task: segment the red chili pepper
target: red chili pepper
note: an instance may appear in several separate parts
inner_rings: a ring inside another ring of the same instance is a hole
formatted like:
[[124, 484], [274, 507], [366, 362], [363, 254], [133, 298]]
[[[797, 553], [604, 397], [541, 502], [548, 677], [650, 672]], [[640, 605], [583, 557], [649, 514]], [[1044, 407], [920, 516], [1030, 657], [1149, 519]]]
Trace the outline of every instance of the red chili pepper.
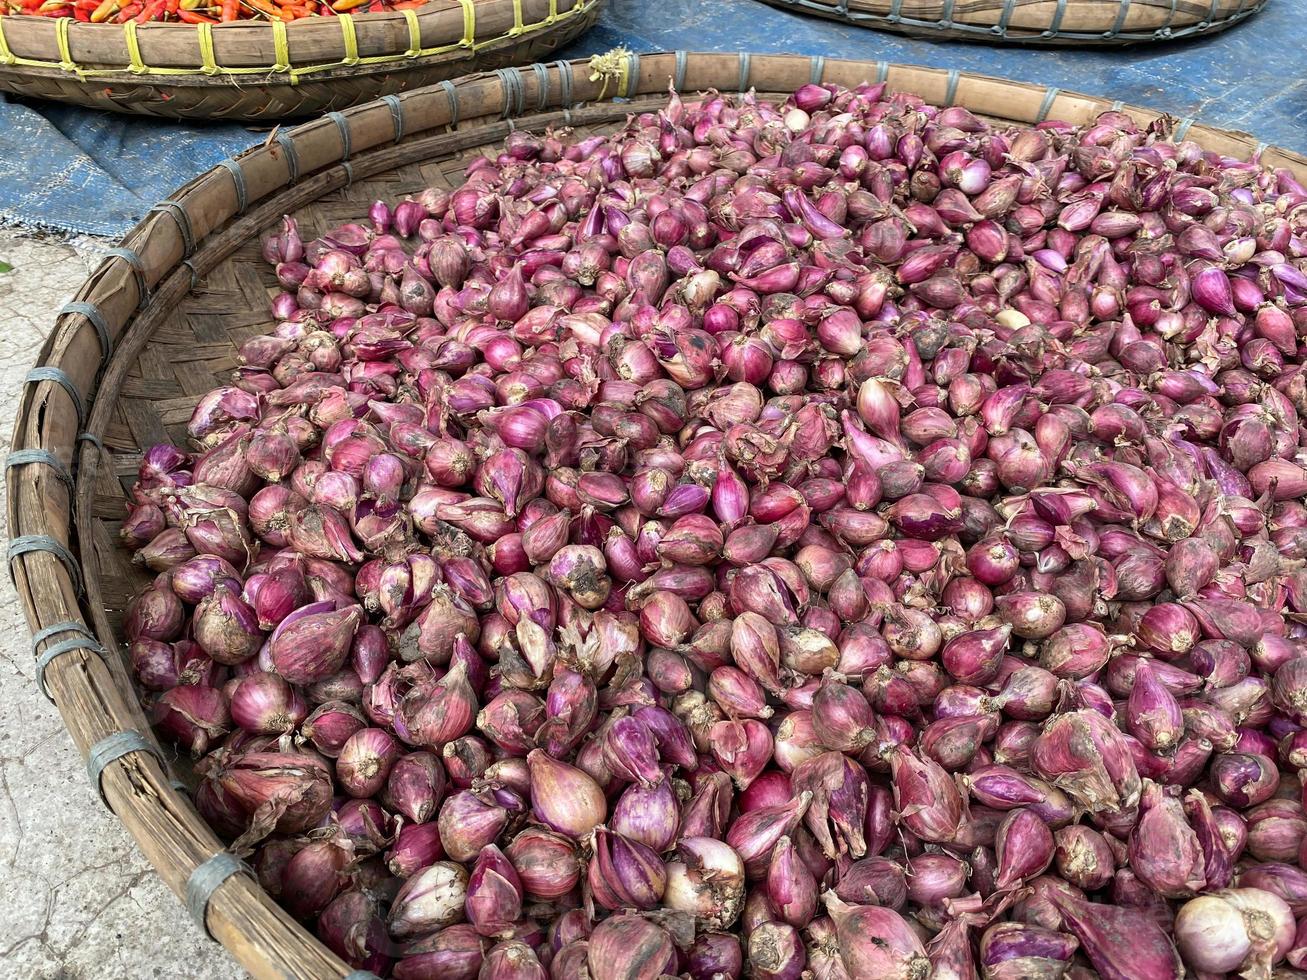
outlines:
[[179, 9], [177, 12], [177, 16], [180, 21], [184, 23], [195, 24], [207, 23], [208, 24], [215, 24], [220, 23], [214, 19], [189, 10]]
[[121, 24], [133, 19], [141, 10], [143, 5], [138, 2], [133, 2], [124, 7], [114, 19], [114, 22]]
[[163, 13], [165, 5], [165, 0], [151, 0], [135, 18], [137, 24], [144, 24], [156, 20]]

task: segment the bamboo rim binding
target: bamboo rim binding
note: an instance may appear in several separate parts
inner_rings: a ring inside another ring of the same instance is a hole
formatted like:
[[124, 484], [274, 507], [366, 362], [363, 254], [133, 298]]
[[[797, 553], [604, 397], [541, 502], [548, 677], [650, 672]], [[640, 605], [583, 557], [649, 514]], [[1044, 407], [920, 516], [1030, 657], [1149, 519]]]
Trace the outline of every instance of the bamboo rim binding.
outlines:
[[[283, 78], [293, 86], [307, 76], [340, 68], [396, 64], [459, 51], [472, 56], [490, 46], [547, 31], [593, 12], [603, 0], [457, 0], [462, 29], [453, 33], [445, 30], [441, 10], [409, 9], [387, 14], [341, 14], [297, 22], [291, 30], [284, 21], [244, 22], [231, 25], [194, 24], [81, 24], [64, 17], [52, 20], [0, 16], [0, 66], [60, 71], [81, 80], [111, 76], [163, 77], [201, 74], [212, 77], [262, 76]], [[221, 64], [216, 38], [234, 37], [233, 29], [243, 32], [242, 45], [221, 45], [229, 56], [238, 57], [251, 42], [272, 49], [270, 62]], [[334, 32], [331, 56], [297, 56], [296, 43], [308, 28], [323, 38]], [[363, 53], [378, 44], [360, 45], [360, 24], [371, 29], [378, 24], [388, 26], [388, 37], [403, 40], [380, 44], [390, 50]], [[501, 33], [478, 34], [478, 21], [497, 15], [505, 20], [504, 8], [511, 13], [511, 26]], [[111, 45], [111, 62], [75, 57], [74, 49], [92, 46]], [[142, 49], [143, 40], [159, 59], [175, 63], [149, 64]], [[6, 31], [6, 21], [16, 38], [11, 42]], [[53, 56], [44, 51], [53, 45]]]
[[1117, 45], [1180, 40], [1217, 32], [1237, 24], [1260, 11], [1269, 0], [1053, 0], [809, 0], [761, 0], [774, 7], [876, 29], [929, 38], [968, 40], [991, 43]]
[[[560, 62], [479, 74], [346, 110], [286, 131], [281, 138], [201, 175], [150, 213], [100, 265], [57, 320], [37, 367], [23, 387], [7, 471], [10, 568], [34, 638], [44, 683], [89, 766], [88, 775], [167, 884], [189, 904], [204, 927], [257, 976], [345, 977], [351, 971], [256, 886], [174, 784], [134, 694], [103, 599], [101, 553], [113, 548], [104, 526], [135, 466], [134, 457], [106, 450], [119, 397], [142, 398], [123, 390], [131, 370], [192, 289], [274, 221], [358, 180], [394, 173], [399, 166], [443, 160], [499, 143], [514, 126], [538, 130], [550, 125], [621, 125], [628, 113], [662, 104], [669, 82], [681, 89], [787, 93], [811, 81], [851, 86], [874, 79], [932, 102], [964, 105], [980, 114], [1023, 124], [1056, 117], [1080, 126], [1108, 109], [1127, 112], [1146, 126], [1161, 114], [1082, 95], [953, 71], [876, 63], [776, 55], [616, 52], [591, 64]], [[1174, 131], [1218, 153], [1290, 168], [1300, 179], [1307, 176], [1307, 158], [1236, 134], [1184, 120]], [[159, 437], [147, 429], [119, 435], [143, 444]]]

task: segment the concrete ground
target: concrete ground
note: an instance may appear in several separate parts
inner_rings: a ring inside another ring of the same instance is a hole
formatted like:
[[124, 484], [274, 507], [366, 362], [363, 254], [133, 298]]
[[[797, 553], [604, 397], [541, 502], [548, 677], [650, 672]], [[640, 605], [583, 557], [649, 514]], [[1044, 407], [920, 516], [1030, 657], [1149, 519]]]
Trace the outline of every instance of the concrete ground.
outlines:
[[[186, 978], [224, 980], [247, 976], [220, 945], [209, 940], [189, 917], [178, 899], [157, 877], [119, 822], [102, 804], [87, 780], [84, 766], [57, 712], [37, 691], [27, 626], [6, 574], [0, 577], [0, 659], [0, 980], [91, 980], [137, 980], [141, 978]], [[110, 242], [96, 239], [56, 240], [0, 229], [0, 456], [7, 453], [22, 378], [34, 362], [57, 310], [71, 297]]]

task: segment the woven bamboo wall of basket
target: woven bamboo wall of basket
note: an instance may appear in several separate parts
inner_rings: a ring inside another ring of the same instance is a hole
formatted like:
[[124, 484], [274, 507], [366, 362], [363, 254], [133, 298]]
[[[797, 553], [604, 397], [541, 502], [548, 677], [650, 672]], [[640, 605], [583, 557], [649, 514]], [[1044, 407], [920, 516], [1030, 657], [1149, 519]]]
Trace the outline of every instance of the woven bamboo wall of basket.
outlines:
[[473, 72], [541, 61], [594, 25], [605, 0], [434, 0], [420, 9], [389, 13], [310, 17], [293, 22], [243, 21], [225, 24], [94, 24], [39, 17], [0, 17], [0, 92], [76, 103], [102, 109], [166, 117], [276, 123], [330, 111]]
[[[938, 104], [960, 104], [988, 117], [1028, 124], [1051, 117], [1082, 125], [1115, 105], [1106, 100], [982, 76], [908, 66], [787, 56], [665, 53], [616, 59], [616, 76], [592, 81], [583, 63], [483, 74], [360, 107], [290, 130], [284, 142], [261, 147], [200, 176], [154, 210], [101, 265], [59, 317], [22, 396], [9, 463], [9, 564], [32, 631], [44, 682], [107, 803], [122, 820], [166, 883], [186, 899], [196, 918], [256, 976], [329, 977], [350, 973], [232, 862], [170, 776], [168, 757], [154, 741], [123, 662], [118, 620], [128, 595], [146, 581], [117, 544], [116, 533], [143, 448], [162, 440], [182, 441], [193, 403], [231, 371], [241, 341], [271, 327], [267, 299], [277, 291], [272, 271], [260, 258], [259, 236], [286, 212], [295, 215], [308, 236], [365, 213], [370, 202], [434, 185], [456, 185], [467, 155], [495, 150], [511, 129], [571, 125], [587, 132], [614, 130], [634, 111], [661, 104], [670, 79], [687, 91], [710, 89], [787, 93], [812, 80], [852, 85], [877, 79]], [[1184, 120], [1176, 132], [1222, 154], [1286, 168], [1307, 180], [1307, 158]], [[1160, 114], [1126, 107], [1143, 124]]]
[[773, 7], [918, 37], [998, 43], [1089, 45], [1120, 45], [1190, 38], [1223, 30], [1258, 12], [1269, 0], [762, 0]]

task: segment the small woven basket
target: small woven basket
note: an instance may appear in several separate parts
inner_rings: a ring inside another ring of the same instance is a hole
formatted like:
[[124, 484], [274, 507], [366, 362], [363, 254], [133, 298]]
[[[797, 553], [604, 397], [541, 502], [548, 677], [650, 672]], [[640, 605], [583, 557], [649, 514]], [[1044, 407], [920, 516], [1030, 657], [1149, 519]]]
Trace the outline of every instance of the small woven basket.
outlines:
[[[148, 581], [116, 539], [144, 448], [163, 440], [186, 444], [186, 423], [200, 396], [229, 377], [243, 340], [272, 328], [268, 302], [278, 291], [273, 271], [260, 256], [260, 236], [291, 213], [307, 238], [365, 214], [371, 202], [435, 186], [458, 187], [469, 155], [496, 152], [512, 128], [574, 127], [582, 134], [613, 132], [632, 114], [664, 106], [669, 82], [684, 90], [755, 90], [777, 100], [810, 81], [846, 85], [878, 80], [937, 104], [958, 104], [993, 120], [1027, 124], [1054, 118], [1085, 125], [1110, 108], [1125, 111], [1147, 126], [1161, 114], [1084, 95], [955, 71], [816, 57], [674, 53], [599, 58], [596, 65], [562, 62], [481, 74], [346, 110], [287, 131], [282, 138], [201, 175], [157, 207], [108, 255], [57, 319], [21, 397], [7, 468], [9, 564], [31, 630], [41, 688], [57, 705], [98, 789], [166, 883], [185, 899], [197, 920], [256, 977], [338, 978], [352, 972], [262, 891], [198, 814], [169, 770], [170, 758], [154, 741], [123, 659], [121, 616], [129, 597]], [[1174, 132], [1220, 154], [1286, 168], [1307, 181], [1307, 158], [1186, 119]]]
[[432, 0], [421, 8], [387, 13], [308, 17], [293, 22], [243, 21], [224, 24], [97, 24], [30, 16], [0, 16], [0, 91], [117, 111], [166, 117], [276, 123], [338, 109], [468, 73], [543, 60], [593, 25], [605, 0]]

